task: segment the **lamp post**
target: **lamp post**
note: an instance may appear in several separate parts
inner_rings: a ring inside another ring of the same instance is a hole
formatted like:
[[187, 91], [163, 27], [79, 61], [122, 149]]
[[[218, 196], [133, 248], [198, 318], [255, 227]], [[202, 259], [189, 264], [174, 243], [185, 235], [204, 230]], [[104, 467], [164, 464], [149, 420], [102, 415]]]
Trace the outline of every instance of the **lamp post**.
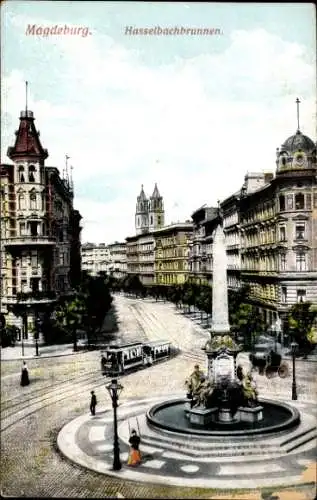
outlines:
[[292, 357], [293, 365], [293, 372], [292, 391], [292, 400], [297, 400], [297, 394], [296, 379], [295, 362], [295, 358], [298, 346], [297, 342], [293, 341], [291, 344]]
[[112, 405], [114, 413], [114, 438], [113, 449], [114, 453], [113, 460], [113, 470], [120, 470], [122, 466], [120, 459], [120, 453], [118, 436], [117, 419], [117, 412], [118, 402], [119, 396], [123, 388], [123, 386], [119, 383], [118, 383], [117, 379], [112, 379], [110, 383], [106, 385], [106, 389], [107, 389], [110, 395], [112, 401]]
[[36, 317], [35, 322], [35, 331], [34, 335], [35, 343], [36, 352], [36, 356], [39, 356], [38, 342], [40, 329], [41, 323], [41, 321], [39, 317]]

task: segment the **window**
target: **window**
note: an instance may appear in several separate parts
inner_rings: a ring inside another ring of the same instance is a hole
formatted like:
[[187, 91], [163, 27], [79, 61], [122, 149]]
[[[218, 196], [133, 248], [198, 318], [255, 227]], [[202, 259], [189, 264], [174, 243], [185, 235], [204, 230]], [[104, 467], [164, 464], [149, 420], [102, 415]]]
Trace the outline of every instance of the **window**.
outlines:
[[20, 226], [20, 236], [24, 236], [26, 233], [26, 228], [25, 223], [20, 223], [19, 228]]
[[20, 183], [24, 183], [25, 182], [24, 173], [24, 168], [23, 166], [19, 166], [19, 181]]
[[24, 210], [26, 208], [25, 205], [25, 198], [24, 194], [20, 194], [18, 197], [18, 206], [19, 210]]
[[286, 254], [284, 253], [280, 255], [280, 269], [281, 271], [285, 271], [286, 267]]
[[295, 229], [295, 239], [297, 240], [301, 240], [305, 239], [305, 224], [301, 223], [302, 224], [296, 224]]
[[21, 282], [21, 291], [22, 293], [26, 293], [28, 290], [27, 281], [26, 279], [22, 279]]
[[304, 302], [306, 298], [306, 290], [300, 289], [298, 290], [297, 291], [297, 302]]
[[30, 208], [31, 210], [35, 210], [37, 205], [36, 200], [37, 202], [36, 197], [36, 193], [30, 193]]
[[161, 216], [158, 216], [157, 220], [159, 227], [161, 224]]
[[286, 241], [286, 230], [285, 226], [281, 226], [280, 225], [279, 230], [280, 241]]
[[30, 284], [32, 292], [34, 293], [39, 291], [39, 286], [40, 278], [30, 278]]
[[293, 194], [289, 194], [288, 196], [287, 194], [287, 209], [289, 210], [293, 210]]
[[286, 196], [282, 195], [279, 197], [279, 201], [280, 211], [285, 211], [285, 197]]
[[31, 260], [31, 264], [32, 268], [37, 268], [38, 266], [38, 257], [37, 253], [33, 254], [32, 252]]
[[35, 182], [35, 178], [34, 174], [36, 170], [34, 166], [32, 165], [30, 165], [28, 169], [28, 178], [30, 183], [31, 183]]
[[304, 199], [304, 195], [301, 193], [297, 193], [295, 197], [295, 206], [296, 210], [304, 209], [305, 207]]
[[301, 271], [306, 271], [306, 254], [303, 252], [300, 252], [296, 253], [296, 271], [303, 272]]
[[287, 301], [287, 287], [282, 287], [281, 290], [281, 299], [283, 303], [286, 303]]
[[38, 223], [36, 222], [30, 222], [30, 226], [31, 234], [32, 237], [38, 236]]
[[150, 225], [153, 225], [153, 217], [151, 214], [150, 221]]
[[312, 207], [312, 197], [310, 193], [309, 193], [307, 194], [306, 195], [306, 209], [310, 210]]

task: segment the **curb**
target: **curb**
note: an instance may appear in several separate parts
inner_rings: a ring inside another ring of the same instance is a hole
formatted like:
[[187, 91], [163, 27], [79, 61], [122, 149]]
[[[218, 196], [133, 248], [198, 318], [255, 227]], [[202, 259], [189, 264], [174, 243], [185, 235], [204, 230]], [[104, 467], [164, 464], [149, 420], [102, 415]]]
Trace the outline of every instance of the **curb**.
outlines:
[[56, 357], [62, 357], [76, 355], [80, 354], [84, 354], [88, 352], [93, 352], [88, 350], [86, 351], [82, 350], [82, 351], [58, 354], [53, 354], [47, 355], [45, 354], [37, 356], [33, 355], [34, 356], [21, 356], [9, 358], [5, 359], [1, 358], [1, 362], [18, 361], [25, 360], [40, 359], [44, 359]]

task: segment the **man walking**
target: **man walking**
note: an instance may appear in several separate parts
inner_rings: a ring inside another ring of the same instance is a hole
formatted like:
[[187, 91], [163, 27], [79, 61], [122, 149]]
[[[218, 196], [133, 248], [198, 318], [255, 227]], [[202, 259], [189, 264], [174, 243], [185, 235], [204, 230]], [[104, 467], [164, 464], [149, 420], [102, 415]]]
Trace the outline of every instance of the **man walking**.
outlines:
[[91, 391], [91, 396], [90, 409], [91, 415], [95, 416], [95, 410], [97, 403], [97, 399], [95, 394], [94, 391]]

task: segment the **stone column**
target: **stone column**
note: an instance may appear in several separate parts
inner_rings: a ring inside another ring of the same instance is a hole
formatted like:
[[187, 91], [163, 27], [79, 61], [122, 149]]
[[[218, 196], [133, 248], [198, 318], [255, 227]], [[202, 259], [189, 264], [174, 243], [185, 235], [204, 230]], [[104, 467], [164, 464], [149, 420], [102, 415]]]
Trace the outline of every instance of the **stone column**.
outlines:
[[222, 226], [219, 224], [215, 230], [213, 242], [213, 272], [212, 295], [212, 317], [211, 330], [213, 334], [226, 334], [230, 333], [229, 317], [228, 312], [228, 301], [227, 278], [227, 257], [225, 243], [225, 237]]

